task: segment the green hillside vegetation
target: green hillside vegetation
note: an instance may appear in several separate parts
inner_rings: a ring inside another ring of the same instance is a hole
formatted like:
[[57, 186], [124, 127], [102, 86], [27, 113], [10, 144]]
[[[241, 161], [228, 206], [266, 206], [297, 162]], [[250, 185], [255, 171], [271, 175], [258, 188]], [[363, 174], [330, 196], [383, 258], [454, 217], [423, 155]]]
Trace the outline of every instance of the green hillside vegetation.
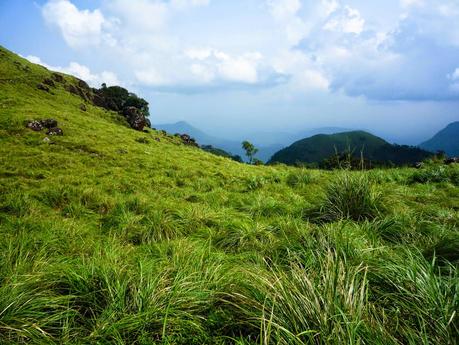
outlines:
[[393, 145], [378, 137], [364, 131], [352, 131], [348, 132], [327, 135], [321, 134], [300, 140], [274, 154], [269, 163], [281, 163], [292, 165], [305, 163], [314, 164], [321, 167], [329, 167], [330, 159], [336, 156], [344, 156], [348, 155], [355, 159], [358, 166], [361, 158], [367, 161], [367, 166], [373, 166], [408, 165], [421, 161], [433, 155], [431, 153], [418, 148], [406, 146]]
[[433, 137], [427, 141], [421, 144], [420, 147], [434, 152], [439, 151], [444, 151], [447, 155], [451, 157], [455, 157], [459, 156], [459, 122], [453, 122], [439, 132]]
[[[0, 48], [0, 344], [440, 344], [457, 344], [459, 340], [459, 187], [459, 167], [430, 164], [418, 170], [408, 168], [365, 171], [321, 171], [282, 166], [250, 166], [183, 144], [180, 138], [152, 130], [134, 131], [121, 114], [95, 106], [58, 83], [47, 92], [36, 87], [52, 73]], [[24, 126], [24, 120], [55, 118], [64, 135], [47, 137], [45, 130], [35, 132]], [[63, 76], [67, 85], [79, 82], [71, 76]]]

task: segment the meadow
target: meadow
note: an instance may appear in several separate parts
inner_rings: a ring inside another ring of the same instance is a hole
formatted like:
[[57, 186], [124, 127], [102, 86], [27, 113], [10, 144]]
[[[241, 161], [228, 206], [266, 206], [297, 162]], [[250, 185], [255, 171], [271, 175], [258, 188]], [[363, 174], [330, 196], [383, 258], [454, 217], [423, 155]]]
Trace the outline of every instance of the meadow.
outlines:
[[[158, 131], [134, 132], [119, 115], [85, 103], [86, 111], [81, 110], [82, 99], [58, 86], [48, 94], [35, 86], [51, 72], [0, 49], [0, 344], [401, 344], [457, 344], [459, 340], [459, 167], [430, 161], [421, 169], [405, 168], [362, 171], [304, 169], [282, 166], [250, 166], [183, 145], [179, 138]], [[25, 119], [56, 118], [65, 135], [44, 142], [45, 133], [26, 129]]]

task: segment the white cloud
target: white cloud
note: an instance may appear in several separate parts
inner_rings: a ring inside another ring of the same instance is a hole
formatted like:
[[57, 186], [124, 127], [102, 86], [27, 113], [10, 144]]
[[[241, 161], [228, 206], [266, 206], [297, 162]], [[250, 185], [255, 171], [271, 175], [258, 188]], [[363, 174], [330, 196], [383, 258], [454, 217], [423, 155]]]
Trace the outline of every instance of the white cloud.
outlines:
[[184, 87], [200, 86], [211, 85], [218, 86], [222, 83], [229, 82], [235, 82], [249, 84], [253, 84], [259, 82], [259, 73], [260, 63], [263, 58], [260, 53], [247, 53], [240, 55], [232, 55], [216, 49], [208, 48], [191, 48], [185, 50], [182, 54], [178, 54], [173, 60], [169, 59], [169, 63], [174, 66], [180, 66], [180, 68], [169, 69], [165, 68], [161, 68], [161, 63], [149, 63], [149, 65], [140, 67], [135, 70], [135, 77], [140, 84], [148, 86], [171, 86], [175, 84]]
[[360, 12], [356, 9], [352, 8], [346, 5], [343, 10], [343, 11], [330, 19], [324, 26], [324, 30], [337, 31], [341, 31], [339, 32], [358, 34], [362, 33], [365, 24], [365, 20], [361, 17]]
[[456, 68], [454, 72], [451, 74], [450, 78], [455, 81], [458, 80], [459, 80], [459, 68]]
[[100, 10], [88, 11], [90, 10], [80, 10], [68, 0], [52, 0], [45, 4], [42, 9], [43, 15], [47, 23], [58, 28], [61, 32], [68, 45], [75, 48], [91, 45], [98, 45], [103, 38], [103, 27], [106, 21]]
[[302, 7], [300, 0], [267, 0], [267, 4], [270, 12], [277, 22], [282, 26], [287, 38], [288, 42], [293, 45], [299, 43], [309, 32], [309, 27], [306, 22], [301, 19], [298, 15], [298, 13]]
[[141, 36], [147, 31], [157, 31], [162, 29], [165, 27], [169, 14], [169, 8], [166, 3], [157, 1], [141, 0], [136, 0], [134, 5], [131, 1], [121, 0], [114, 0], [109, 2], [108, 8], [112, 11], [118, 20], [118, 26], [127, 28], [134, 34]]
[[[416, 99], [451, 97], [451, 85], [458, 81], [451, 79], [458, 64], [455, 58], [459, 52], [459, 29], [457, 18], [459, 7], [456, 0], [404, 0], [387, 2], [376, 11], [364, 0], [259, 0], [264, 6], [251, 2], [225, 2], [225, 6], [205, 0], [136, 0], [135, 4], [125, 0], [102, 0], [102, 8], [90, 11], [79, 9], [68, 0], [50, 0], [43, 8], [43, 14], [47, 22], [58, 27], [67, 43], [75, 49], [90, 44], [100, 63], [110, 63], [108, 69], [115, 70], [121, 75], [132, 75], [133, 84], [170, 91], [195, 88], [200, 90], [268, 87], [287, 82], [299, 92], [335, 90], [353, 96], [364, 96], [377, 99]], [[73, 65], [73, 71], [90, 79], [102, 78], [102, 73], [95, 74]]]
[[171, 0], [171, 5], [176, 8], [181, 9], [187, 8], [188, 7], [192, 7], [205, 6], [209, 5], [210, 1], [211, 0]]
[[223, 79], [231, 81], [235, 81], [247, 83], [256, 83], [258, 79], [256, 61], [250, 57], [244, 56], [233, 58], [229, 57], [227, 58], [221, 59], [221, 61], [217, 66], [219, 72]]
[[39, 57], [30, 55], [24, 58], [28, 60], [33, 63], [42, 65], [50, 70], [68, 74], [72, 75], [85, 81], [90, 85], [94, 87], [99, 87], [102, 83], [106, 83], [108, 85], [120, 85], [120, 82], [117, 77], [115, 73], [108, 71], [104, 71], [98, 74], [93, 72], [86, 66], [80, 64], [76, 62], [70, 62], [69, 66], [65, 67], [53, 66], [49, 65], [42, 61]]
[[401, 0], [401, 6], [407, 8], [405, 7], [417, 6], [421, 6], [425, 3], [424, 2], [423, 0]]

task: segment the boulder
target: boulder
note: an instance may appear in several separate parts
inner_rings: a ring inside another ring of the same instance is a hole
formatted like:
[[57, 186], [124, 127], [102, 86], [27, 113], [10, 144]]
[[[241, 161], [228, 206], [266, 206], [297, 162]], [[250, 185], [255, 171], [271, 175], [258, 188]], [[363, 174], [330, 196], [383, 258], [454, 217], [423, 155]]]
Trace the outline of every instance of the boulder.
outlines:
[[70, 84], [65, 87], [67, 91], [73, 94], [78, 95], [79, 93], [78, 89], [75, 85], [71, 84]]
[[187, 134], [182, 134], [179, 136], [181, 140], [185, 145], [198, 147], [199, 146], [196, 142], [194, 138], [191, 137]]
[[51, 87], [55, 87], [55, 85], [54, 81], [48, 78], [46, 78], [43, 80], [43, 84], [45, 84]]
[[80, 87], [82, 89], [86, 90], [90, 90], [90, 88], [88, 84], [84, 81], [80, 79], [77, 79], [78, 83], [78, 87]]
[[137, 108], [133, 107], [128, 107], [123, 110], [123, 114], [126, 119], [131, 127], [132, 128], [141, 132], [146, 125], [145, 117]]
[[48, 129], [57, 127], [58, 125], [58, 124], [57, 120], [50, 118], [49, 119], [45, 119], [40, 121], [41, 125], [45, 128], [49, 128]]
[[42, 125], [41, 121], [33, 120], [31, 120], [26, 123], [26, 127], [34, 131], [41, 131], [43, 129], [43, 125]]
[[40, 83], [40, 84], [37, 85], [37, 89], [42, 90], [48, 92], [50, 91], [49, 87], [45, 85]]
[[55, 127], [48, 129], [48, 130], [46, 134], [52, 136], [62, 136], [63, 134], [63, 132], [61, 128], [57, 127]]
[[61, 83], [65, 83], [65, 80], [63, 76], [57, 73], [53, 73], [52, 75], [52, 79], [56, 82]]

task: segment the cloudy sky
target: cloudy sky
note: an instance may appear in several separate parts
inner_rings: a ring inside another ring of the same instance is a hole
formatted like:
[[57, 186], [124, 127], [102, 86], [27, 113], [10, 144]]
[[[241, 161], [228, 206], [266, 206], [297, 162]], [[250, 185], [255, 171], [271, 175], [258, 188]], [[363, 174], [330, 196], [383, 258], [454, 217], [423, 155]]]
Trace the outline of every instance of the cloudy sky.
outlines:
[[0, 44], [34, 62], [81, 77], [95, 87], [103, 82], [122, 85], [150, 101], [152, 123], [164, 123], [185, 120], [208, 132], [229, 137], [238, 137], [254, 131], [295, 131], [316, 127], [333, 126], [368, 129], [393, 141], [404, 143], [418, 143], [449, 123], [459, 119], [459, 0], [162, 0], [0, 0]]

